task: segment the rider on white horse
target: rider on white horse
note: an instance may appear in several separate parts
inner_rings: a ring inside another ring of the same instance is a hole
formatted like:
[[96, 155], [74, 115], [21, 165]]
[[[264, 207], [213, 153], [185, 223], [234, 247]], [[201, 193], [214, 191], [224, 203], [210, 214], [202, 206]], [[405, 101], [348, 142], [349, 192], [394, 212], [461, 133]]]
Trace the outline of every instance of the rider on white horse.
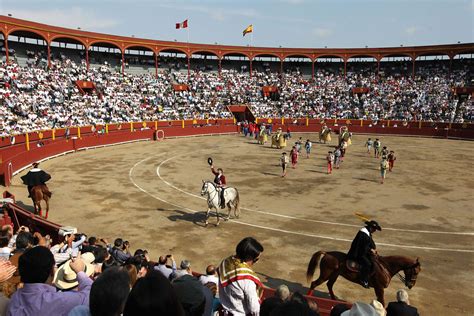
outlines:
[[215, 175], [214, 182], [220, 189], [220, 206], [223, 210], [225, 208], [225, 204], [224, 191], [226, 187], [226, 179], [221, 168], [218, 168], [216, 173], [213, 165], [211, 165], [211, 170], [214, 175]]

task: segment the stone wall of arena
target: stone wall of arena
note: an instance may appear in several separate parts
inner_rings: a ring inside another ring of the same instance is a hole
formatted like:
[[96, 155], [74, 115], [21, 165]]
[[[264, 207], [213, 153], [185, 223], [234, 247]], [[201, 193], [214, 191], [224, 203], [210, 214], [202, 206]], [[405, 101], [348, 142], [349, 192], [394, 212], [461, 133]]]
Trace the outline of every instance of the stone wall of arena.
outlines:
[[[113, 124], [93, 127], [91, 126], [70, 128], [68, 138], [65, 129], [59, 129], [28, 133], [0, 139], [0, 183], [8, 188], [12, 176], [29, 166], [34, 162], [81, 150], [138, 141], [155, 139], [158, 133], [158, 138], [182, 137], [191, 136], [237, 133], [239, 129], [233, 119], [185, 120]], [[351, 132], [360, 134], [395, 135], [446, 138], [474, 140], [474, 124], [470, 123], [459, 124], [426, 122], [405, 122], [384, 120], [376, 122], [361, 120], [328, 119], [324, 121], [317, 119], [310, 119], [258, 118], [257, 123], [272, 124], [273, 131], [280, 127], [285, 131], [290, 128], [291, 132], [318, 132], [321, 128], [321, 123], [325, 124], [337, 133], [341, 126], [348, 126]]]

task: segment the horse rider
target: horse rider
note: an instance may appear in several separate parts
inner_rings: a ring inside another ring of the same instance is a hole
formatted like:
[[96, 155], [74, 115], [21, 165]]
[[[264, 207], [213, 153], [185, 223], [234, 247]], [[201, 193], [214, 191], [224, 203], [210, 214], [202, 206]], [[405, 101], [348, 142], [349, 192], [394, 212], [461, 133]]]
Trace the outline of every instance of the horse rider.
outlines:
[[47, 191], [43, 192], [50, 197], [51, 197], [51, 191], [50, 193], [48, 186], [47, 188], [46, 182], [51, 179], [51, 176], [47, 173], [39, 168], [39, 163], [35, 161], [32, 165], [33, 167], [27, 174], [21, 177], [21, 180], [22, 178], [24, 184], [27, 185], [29, 196], [27, 197], [31, 197], [31, 191], [34, 186], [40, 185], [44, 185], [44, 186]]
[[223, 172], [222, 168], [218, 168], [216, 172], [213, 165], [211, 165], [211, 170], [214, 175], [215, 175], [214, 182], [220, 190], [220, 205], [223, 210], [225, 208], [225, 204], [224, 191], [226, 187], [226, 179]]
[[369, 288], [369, 274], [372, 269], [372, 263], [371, 256], [377, 253], [375, 244], [371, 235], [377, 230], [382, 231], [380, 226], [375, 220], [365, 221], [365, 226], [359, 230], [352, 243], [349, 251], [346, 257], [350, 260], [353, 260], [357, 262], [361, 265], [360, 271], [360, 275], [361, 283], [365, 288]]

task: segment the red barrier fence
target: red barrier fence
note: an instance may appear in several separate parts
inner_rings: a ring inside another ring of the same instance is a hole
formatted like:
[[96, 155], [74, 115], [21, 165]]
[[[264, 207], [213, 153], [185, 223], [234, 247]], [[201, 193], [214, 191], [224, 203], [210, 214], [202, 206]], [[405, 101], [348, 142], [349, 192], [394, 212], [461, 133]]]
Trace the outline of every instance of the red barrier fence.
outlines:
[[[192, 120], [137, 122], [80, 127], [34, 132], [15, 136], [14, 145], [10, 137], [3, 137], [0, 141], [0, 183], [8, 186], [13, 175], [33, 162], [72, 152], [86, 148], [97, 147], [134, 141], [154, 139], [156, 130], [162, 131], [160, 135], [171, 137], [192, 136], [213, 134], [234, 133], [238, 131], [233, 119], [196, 119]], [[323, 123], [338, 133], [340, 127], [346, 125], [352, 133], [385, 134], [466, 139], [474, 139], [474, 124], [468, 123], [460, 124], [425, 122], [407, 122], [383, 120], [377, 122], [361, 120], [329, 119], [325, 120], [302, 118], [296, 119], [274, 118], [259, 119], [256, 121], [260, 123], [271, 124], [274, 131], [280, 127], [285, 131], [288, 127], [293, 132], [319, 132]]]

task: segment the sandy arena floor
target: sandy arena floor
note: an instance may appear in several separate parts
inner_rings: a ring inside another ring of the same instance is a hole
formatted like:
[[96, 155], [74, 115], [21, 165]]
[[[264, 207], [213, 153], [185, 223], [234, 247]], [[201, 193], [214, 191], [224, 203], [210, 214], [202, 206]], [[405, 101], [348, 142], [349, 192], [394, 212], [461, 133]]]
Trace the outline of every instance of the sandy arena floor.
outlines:
[[[75, 226], [81, 231], [111, 240], [119, 236], [131, 241], [132, 249], [147, 248], [155, 261], [160, 254], [173, 253], [178, 260], [190, 259], [195, 270], [202, 272], [209, 263], [218, 264], [222, 258], [233, 253], [237, 242], [245, 236], [254, 236], [265, 246], [265, 252], [255, 268], [270, 287], [285, 283], [292, 289], [307, 290], [305, 271], [311, 255], [318, 250], [332, 250], [347, 251], [362, 222], [352, 214], [362, 212], [376, 219], [385, 229], [374, 236], [380, 255], [420, 256], [422, 269], [415, 287], [409, 291], [411, 302], [425, 315], [450, 315], [471, 313], [474, 308], [474, 285], [473, 168], [474, 142], [418, 138], [381, 137], [382, 144], [396, 151], [398, 159], [393, 173], [389, 174], [384, 185], [379, 184], [378, 160], [366, 154], [364, 145], [367, 136], [355, 136], [342, 167], [331, 175], [326, 174], [325, 158], [329, 145], [314, 144], [311, 159], [302, 157], [296, 170], [290, 169], [286, 179], [280, 178], [279, 158], [282, 151], [258, 145], [253, 140], [236, 135], [230, 136], [188, 138], [130, 144], [79, 152], [42, 163], [41, 167], [53, 176], [48, 185], [54, 194], [51, 204], [50, 219], [55, 222]], [[200, 198], [201, 179], [213, 179], [206, 161], [211, 155], [216, 165], [224, 169], [229, 185], [239, 188], [242, 210], [240, 219], [203, 227], [203, 213], [206, 209], [206, 202]], [[335, 292], [341, 299], [370, 302], [375, 296], [374, 292], [340, 278], [335, 285]], [[26, 197], [26, 190], [16, 175], [11, 189], [20, 201], [30, 204]], [[387, 302], [395, 300], [395, 291], [404, 285], [395, 277], [385, 295]], [[318, 136], [312, 135], [295, 135], [316, 140]], [[328, 289], [323, 284], [318, 290], [325, 293]]]

